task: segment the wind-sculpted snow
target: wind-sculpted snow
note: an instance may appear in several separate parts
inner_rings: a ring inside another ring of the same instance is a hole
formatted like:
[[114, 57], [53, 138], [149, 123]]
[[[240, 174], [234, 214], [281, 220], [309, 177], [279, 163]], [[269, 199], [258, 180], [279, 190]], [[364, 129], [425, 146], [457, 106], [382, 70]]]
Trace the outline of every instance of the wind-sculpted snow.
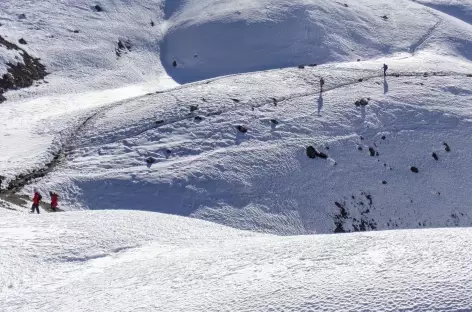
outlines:
[[[345, 1], [267, 0], [249, 1], [181, 0], [167, 5], [172, 5], [166, 25], [168, 29], [161, 45], [161, 60], [169, 75], [179, 82], [184, 83], [222, 75], [286, 67], [292, 67], [304, 64], [321, 64], [333, 62], [363, 60], [400, 53], [415, 53], [418, 48], [428, 51], [439, 51], [446, 55], [460, 55], [471, 60], [470, 47], [466, 43], [471, 41], [471, 27], [467, 24], [463, 25], [447, 19], [447, 15], [439, 15], [425, 6], [410, 1], [400, 0], [396, 1], [380, 0]], [[439, 30], [435, 28], [445, 19]]]
[[472, 309], [471, 230], [444, 230], [390, 231], [366, 234], [279, 237], [238, 231], [202, 221], [180, 217], [139, 212], [102, 212], [66, 213], [36, 217], [3, 215], [0, 221], [0, 258], [2, 265], [0, 303], [12, 311], [192, 311], [287, 311], [468, 311]]

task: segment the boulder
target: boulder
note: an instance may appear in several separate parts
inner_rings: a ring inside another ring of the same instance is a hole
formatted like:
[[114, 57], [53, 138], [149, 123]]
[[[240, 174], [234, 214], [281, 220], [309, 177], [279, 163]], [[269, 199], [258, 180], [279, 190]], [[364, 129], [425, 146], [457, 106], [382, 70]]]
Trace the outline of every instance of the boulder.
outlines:
[[445, 147], [445, 151], [447, 152], [451, 152], [450, 146], [446, 143], [443, 143], [443, 144]]
[[313, 159], [318, 157], [323, 159], [327, 159], [328, 157], [328, 155], [324, 153], [319, 151], [312, 146], [308, 146], [306, 149], [306, 152], [308, 157]]
[[150, 165], [155, 163], [156, 161], [157, 160], [153, 157], [149, 157], [145, 159], [146, 163]]
[[313, 159], [317, 157], [317, 154], [315, 148], [312, 146], [308, 146], [306, 149], [306, 153], [309, 158]]
[[235, 128], [240, 132], [243, 133], [247, 133], [248, 131], [248, 129], [246, 127], [239, 125]]
[[369, 152], [371, 157], [374, 157], [376, 154], [376, 152], [374, 148], [373, 147], [369, 147]]

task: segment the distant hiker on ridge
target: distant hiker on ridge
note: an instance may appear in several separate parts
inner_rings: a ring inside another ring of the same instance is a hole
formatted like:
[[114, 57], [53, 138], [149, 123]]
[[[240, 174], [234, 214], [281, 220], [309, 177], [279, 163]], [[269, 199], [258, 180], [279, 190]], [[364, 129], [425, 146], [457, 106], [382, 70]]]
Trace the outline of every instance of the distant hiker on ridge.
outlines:
[[54, 192], [50, 192], [49, 195], [50, 193], [51, 201], [50, 206], [52, 211], [56, 211], [58, 203], [58, 194]]
[[385, 63], [383, 66], [384, 74], [384, 78], [387, 74], [386, 73], [388, 69], [388, 67]]
[[323, 89], [325, 82], [325, 81], [323, 77], [321, 77], [320, 80], [320, 93], [324, 92], [323, 91]]
[[36, 188], [35, 190], [34, 188], [34, 194], [32, 208], [31, 213], [35, 213], [34, 212], [36, 208], [36, 210], [39, 215], [39, 204], [42, 198], [42, 197]]

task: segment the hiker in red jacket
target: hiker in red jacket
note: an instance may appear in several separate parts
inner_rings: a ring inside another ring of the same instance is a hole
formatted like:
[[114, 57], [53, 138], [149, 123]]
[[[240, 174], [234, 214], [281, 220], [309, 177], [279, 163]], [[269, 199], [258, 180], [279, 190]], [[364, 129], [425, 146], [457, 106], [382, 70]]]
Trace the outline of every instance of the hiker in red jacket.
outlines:
[[41, 194], [35, 188], [34, 192], [35, 191], [33, 199], [33, 201], [31, 213], [34, 213], [35, 209], [38, 214], [40, 213], [39, 210], [39, 204], [42, 198]]
[[58, 203], [58, 194], [53, 192], [50, 192], [51, 202], [50, 206], [52, 211], [56, 211]]

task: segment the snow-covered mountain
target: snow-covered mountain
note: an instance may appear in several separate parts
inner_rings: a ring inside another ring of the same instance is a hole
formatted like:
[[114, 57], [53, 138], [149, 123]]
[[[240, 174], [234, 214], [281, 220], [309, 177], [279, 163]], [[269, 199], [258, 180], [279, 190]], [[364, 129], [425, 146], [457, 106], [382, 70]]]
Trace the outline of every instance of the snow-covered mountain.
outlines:
[[[102, 0], [98, 2], [46, 0], [28, 1], [6, 0], [0, 1], [0, 185], [0, 256], [1, 308], [10, 311], [137, 311], [315, 311], [470, 310], [468, 230], [423, 229], [472, 226], [471, 190], [472, 80], [472, 4], [465, 0], [316, 0]], [[27, 215], [33, 188], [39, 189], [43, 196], [42, 212], [47, 212], [48, 191], [59, 192], [62, 214]], [[289, 235], [389, 230], [410, 229], [368, 234], [293, 236]], [[386, 78], [383, 72], [383, 64], [389, 64]], [[322, 93], [319, 79], [326, 81]]]
[[[3, 2], [2, 34], [10, 42], [25, 39], [21, 48], [45, 65], [48, 83], [15, 91], [5, 90], [3, 142], [8, 149], [0, 162], [6, 181], [17, 192], [27, 183], [26, 195], [34, 185], [46, 193], [52, 189], [59, 191], [64, 209], [139, 209], [197, 217], [240, 228], [283, 234], [328, 233], [347, 231], [470, 225], [469, 190], [468, 148], [471, 58], [471, 26], [467, 20], [469, 5], [461, 2], [359, 1], [341, 3], [329, 1], [184, 1], [103, 2], [99, 4], [41, 1], [33, 13], [26, 3]], [[306, 158], [305, 149], [311, 145], [329, 155], [328, 160]], [[13, 49], [4, 54], [9, 65], [22, 51]], [[370, 99], [366, 107], [355, 107], [355, 102], [363, 98]], [[389, 74], [384, 80], [381, 68], [384, 62], [390, 66]], [[319, 77], [326, 79], [325, 93], [320, 94]], [[244, 134], [235, 129], [239, 126], [249, 129]], [[46, 19], [54, 13], [64, 19]], [[197, 82], [176, 87], [179, 82]]]
[[[64, 209], [138, 209], [197, 217], [240, 228], [282, 234], [296, 234], [470, 225], [470, 171], [467, 165], [471, 93], [471, 26], [466, 20], [432, 8], [435, 4], [406, 1], [360, 1], [341, 3], [329, 1], [236, 1], [176, 1], [136, 5], [126, 2], [101, 3], [99, 9], [86, 3], [70, 8], [68, 12], [82, 11], [84, 21], [72, 19], [70, 23], [88, 33], [99, 27], [115, 29], [83, 38], [77, 50], [75, 67], [55, 64], [57, 53], [65, 53], [63, 47], [51, 45], [43, 52], [34, 50], [34, 39], [29, 39], [32, 54], [39, 56], [49, 72], [47, 84], [32, 90], [5, 93], [11, 99], [4, 104], [6, 141], [11, 146], [27, 137], [34, 144], [21, 144], [3, 156], [2, 166], [9, 181], [20, 182], [52, 172], [25, 189], [27, 195], [35, 185], [45, 192], [52, 189], [59, 191]], [[103, 89], [111, 83], [117, 85], [116, 89], [68, 94], [58, 87], [77, 77], [88, 81], [83, 89]], [[327, 160], [307, 158], [305, 149], [311, 145], [329, 155]], [[454, 3], [448, 8], [463, 16], [469, 7], [463, 3]], [[10, 38], [26, 19], [9, 22], [16, 27], [5, 28]], [[69, 7], [65, 2], [54, 6], [49, 0], [46, 7], [51, 10]], [[123, 76], [124, 71], [148, 71], [147, 75]], [[32, 113], [37, 122], [24, 124], [25, 115]], [[13, 4], [12, 17], [27, 9]], [[363, 98], [369, 99], [366, 107], [356, 107], [354, 103]], [[382, 63], [389, 63], [389, 75], [383, 79]], [[319, 77], [326, 80], [325, 92], [320, 94]], [[62, 30], [64, 36], [75, 38], [81, 34]], [[247, 133], [238, 132], [237, 126], [247, 128]], [[94, 52], [83, 58], [83, 50]], [[176, 87], [179, 82], [197, 81]], [[53, 24], [43, 28], [52, 33]]]

